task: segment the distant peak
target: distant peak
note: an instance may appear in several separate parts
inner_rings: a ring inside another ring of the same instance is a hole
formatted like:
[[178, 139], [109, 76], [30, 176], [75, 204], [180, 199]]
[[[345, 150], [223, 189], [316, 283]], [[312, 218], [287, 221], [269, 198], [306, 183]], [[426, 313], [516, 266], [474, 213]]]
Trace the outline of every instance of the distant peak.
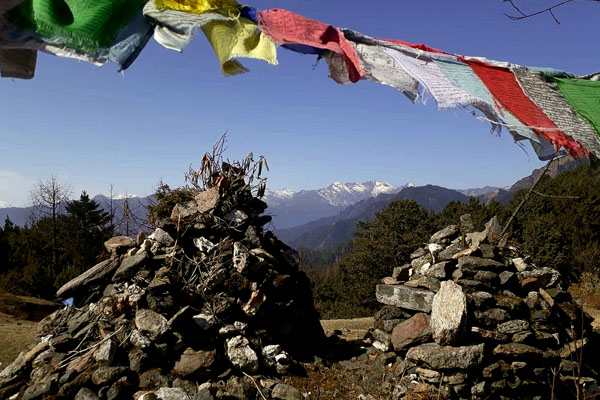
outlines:
[[113, 195], [113, 200], [121, 200], [133, 198], [137, 198], [141, 197], [135, 194], [115, 194], [117, 195]]
[[0, 208], [9, 208], [11, 207], [9, 203], [1, 201], [0, 202]]
[[414, 183], [410, 182], [406, 184], [406, 187], [416, 187], [416, 185]]

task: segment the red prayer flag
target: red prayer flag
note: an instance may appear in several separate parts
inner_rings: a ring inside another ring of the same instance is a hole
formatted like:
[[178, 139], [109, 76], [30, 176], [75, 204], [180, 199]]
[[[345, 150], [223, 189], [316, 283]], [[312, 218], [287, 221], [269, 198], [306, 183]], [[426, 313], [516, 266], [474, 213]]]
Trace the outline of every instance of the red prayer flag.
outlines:
[[349, 73], [349, 78], [351, 82], [357, 82], [365, 73], [354, 47], [346, 40], [342, 32], [334, 27], [315, 20], [309, 19], [289, 11], [281, 9], [273, 9], [259, 12], [259, 25], [260, 29], [277, 43], [282, 44], [300, 44], [328, 50], [342, 55], [348, 67]]
[[589, 153], [576, 141], [569, 136], [563, 133], [525, 94], [511, 71], [507, 68], [489, 64], [478, 60], [461, 57], [462, 61], [468, 64], [485, 85], [501, 106], [508, 110], [522, 122], [538, 134], [544, 137], [556, 146], [565, 148], [573, 157], [578, 158], [584, 156], [589, 158]]

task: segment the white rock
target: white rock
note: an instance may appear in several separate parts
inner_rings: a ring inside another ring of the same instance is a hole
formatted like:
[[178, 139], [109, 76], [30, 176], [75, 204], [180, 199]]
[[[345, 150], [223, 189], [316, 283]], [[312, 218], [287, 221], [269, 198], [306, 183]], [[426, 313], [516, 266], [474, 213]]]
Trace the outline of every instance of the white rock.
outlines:
[[201, 237], [193, 239], [193, 244], [202, 252], [207, 253], [211, 251], [215, 246], [211, 241], [203, 237]]
[[174, 388], [162, 387], [155, 392], [158, 400], [190, 400], [190, 398], [183, 389], [179, 388]]
[[247, 248], [239, 242], [234, 242], [233, 259], [233, 264], [235, 269], [240, 273], [242, 273], [248, 267], [250, 254]]
[[431, 327], [434, 339], [438, 344], [445, 345], [453, 344], [459, 338], [465, 327], [467, 315], [467, 308], [466, 297], [461, 287], [452, 281], [445, 281], [441, 283], [440, 289], [433, 298], [431, 316]]
[[245, 372], [252, 373], [256, 372], [259, 366], [257, 354], [250, 347], [248, 340], [241, 336], [237, 336], [226, 341], [227, 351], [227, 355], [233, 366]]
[[528, 269], [528, 265], [523, 259], [523, 258], [518, 257], [520, 258], [516, 258], [512, 259], [512, 262], [516, 269], [520, 272], [526, 271]]
[[175, 243], [173, 239], [167, 232], [160, 228], [157, 228], [149, 237], [149, 239], [153, 240], [159, 243], [164, 246], [171, 246]]

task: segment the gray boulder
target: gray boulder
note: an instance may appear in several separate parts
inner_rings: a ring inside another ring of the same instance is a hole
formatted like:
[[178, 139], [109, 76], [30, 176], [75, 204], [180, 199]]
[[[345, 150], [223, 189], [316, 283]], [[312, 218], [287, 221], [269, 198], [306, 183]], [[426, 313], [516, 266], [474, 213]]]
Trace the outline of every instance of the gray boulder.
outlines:
[[383, 304], [391, 305], [406, 309], [425, 312], [430, 312], [434, 294], [432, 291], [418, 288], [413, 288], [402, 285], [376, 285], [376, 297], [377, 301]]
[[435, 343], [428, 343], [409, 349], [406, 355], [406, 359], [408, 360], [435, 370], [464, 369], [480, 366], [483, 361], [484, 357], [484, 344], [458, 347], [448, 346], [441, 346]]

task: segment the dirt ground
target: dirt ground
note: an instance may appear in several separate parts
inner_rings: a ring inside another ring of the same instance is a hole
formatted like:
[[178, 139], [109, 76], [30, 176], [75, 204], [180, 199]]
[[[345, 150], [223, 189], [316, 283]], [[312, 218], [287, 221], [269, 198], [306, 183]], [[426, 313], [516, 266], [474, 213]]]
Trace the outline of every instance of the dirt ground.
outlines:
[[20, 352], [28, 348], [35, 340], [35, 335], [37, 322], [18, 319], [8, 314], [0, 313], [0, 370], [2, 370], [15, 359]]

